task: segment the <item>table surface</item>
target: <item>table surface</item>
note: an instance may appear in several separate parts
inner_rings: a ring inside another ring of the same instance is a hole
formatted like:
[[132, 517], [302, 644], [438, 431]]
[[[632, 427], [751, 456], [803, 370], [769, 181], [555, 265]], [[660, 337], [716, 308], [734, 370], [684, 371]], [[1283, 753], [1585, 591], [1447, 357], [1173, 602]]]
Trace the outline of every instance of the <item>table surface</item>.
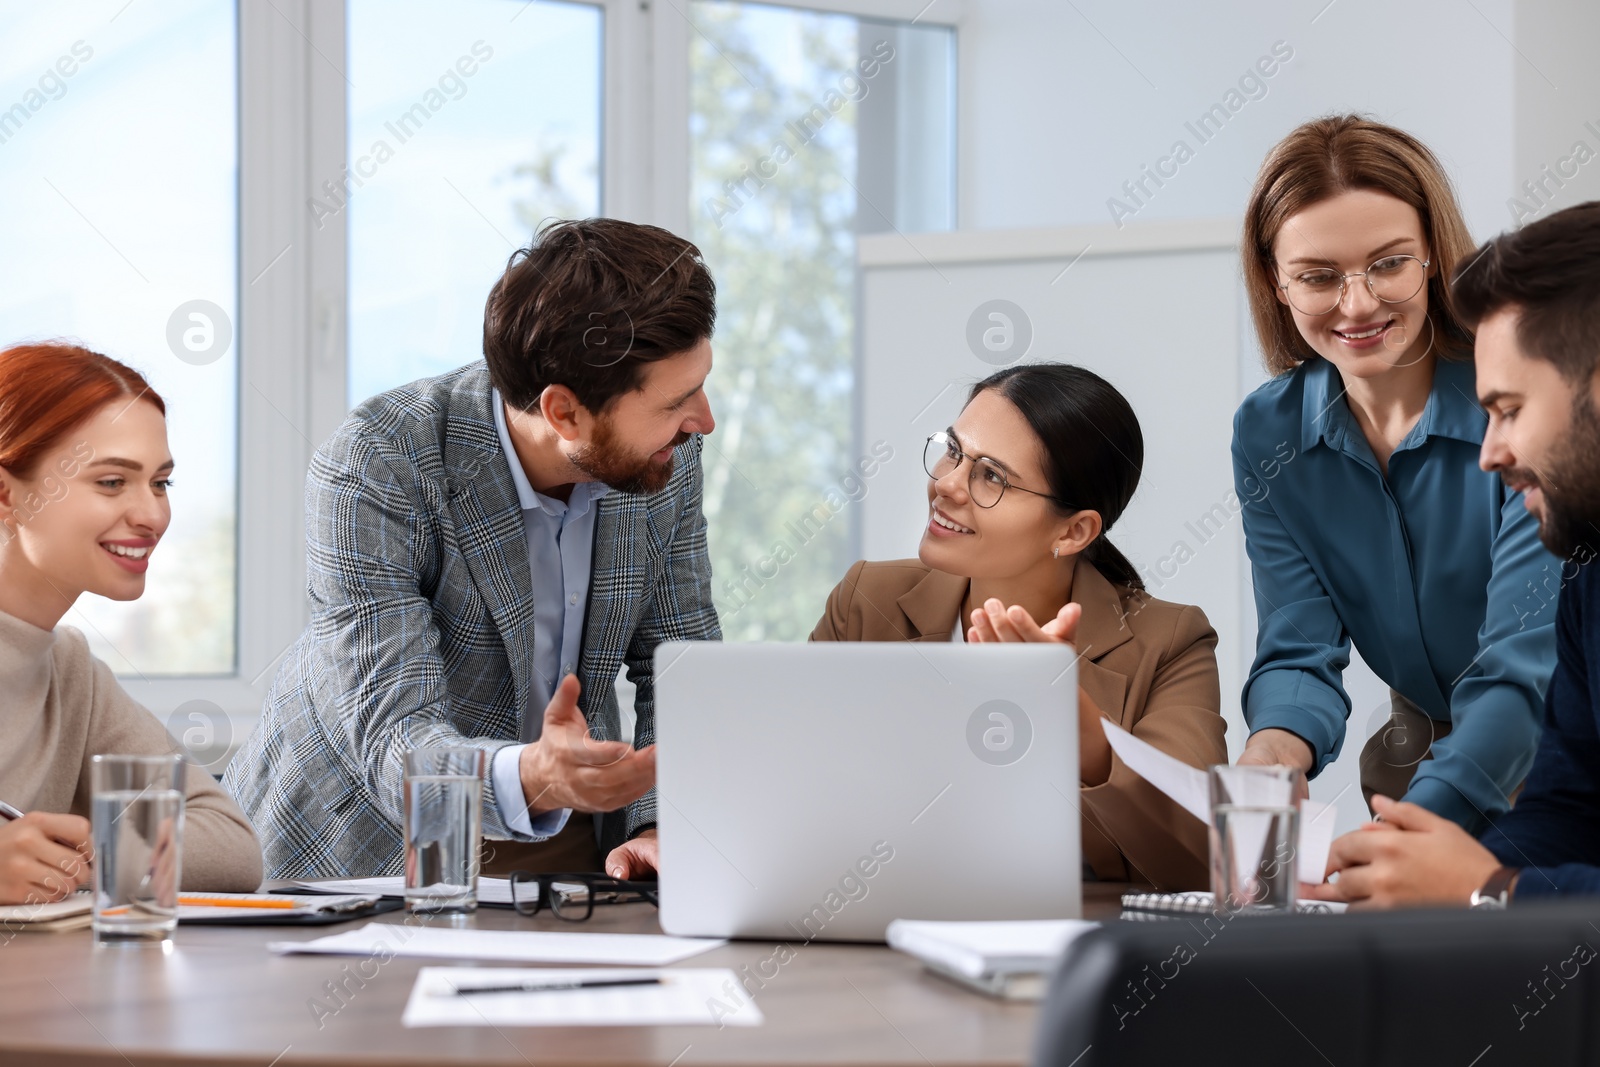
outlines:
[[[264, 947], [268, 941], [312, 939], [356, 926], [307, 927], [180, 926], [170, 943], [96, 946], [88, 929], [59, 933], [0, 933], [0, 1062], [151, 1067], [236, 1064], [257, 1067], [326, 1064], [348, 1067], [443, 1062], [554, 1067], [561, 1065], [848, 1064], [930, 1067], [1027, 1063], [1032, 1043], [1037, 1006], [992, 999], [931, 975], [911, 958], [877, 945], [800, 944], [755, 998], [767, 1020], [759, 1027], [479, 1027], [401, 1028], [400, 1016], [420, 967], [466, 964], [489, 968], [515, 965], [463, 960], [274, 955]], [[655, 910], [640, 904], [599, 908], [585, 928], [598, 932], [659, 933]], [[739, 941], [691, 958], [677, 966], [740, 968], [773, 958], [776, 942]], [[525, 919], [506, 909], [484, 908], [462, 921], [470, 929], [575, 930], [547, 915]], [[1086, 884], [1085, 916], [1114, 919], [1124, 885]], [[406, 912], [395, 912], [364, 921], [405, 922]], [[329, 995], [330, 982], [346, 988], [338, 1001]]]

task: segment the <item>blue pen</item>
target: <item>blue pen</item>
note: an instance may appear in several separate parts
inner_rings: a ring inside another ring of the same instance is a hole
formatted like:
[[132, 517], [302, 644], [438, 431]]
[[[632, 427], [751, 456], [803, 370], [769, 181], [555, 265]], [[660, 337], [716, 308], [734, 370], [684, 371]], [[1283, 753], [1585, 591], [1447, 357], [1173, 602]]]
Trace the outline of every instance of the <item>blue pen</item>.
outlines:
[[19, 820], [23, 818], [25, 813], [19, 809], [0, 799], [0, 816], [4, 816], [7, 820]]

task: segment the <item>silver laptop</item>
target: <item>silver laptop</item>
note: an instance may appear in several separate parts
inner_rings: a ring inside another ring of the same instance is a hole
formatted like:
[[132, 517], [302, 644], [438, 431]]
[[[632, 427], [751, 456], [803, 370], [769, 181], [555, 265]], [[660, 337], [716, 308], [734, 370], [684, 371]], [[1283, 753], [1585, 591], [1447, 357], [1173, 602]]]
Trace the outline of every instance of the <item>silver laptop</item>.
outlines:
[[661, 926], [670, 935], [879, 942], [894, 918], [953, 920], [1077, 918], [1082, 914], [1076, 656], [1067, 646], [1038, 644], [988, 646], [910, 643], [737, 644], [672, 642], [658, 647], [655, 666]]

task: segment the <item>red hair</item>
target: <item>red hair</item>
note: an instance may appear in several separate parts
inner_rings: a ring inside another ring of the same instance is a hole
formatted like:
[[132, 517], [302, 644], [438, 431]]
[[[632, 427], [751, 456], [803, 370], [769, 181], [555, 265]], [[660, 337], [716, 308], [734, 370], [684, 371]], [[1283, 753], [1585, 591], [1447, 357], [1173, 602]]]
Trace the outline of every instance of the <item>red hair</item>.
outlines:
[[63, 341], [13, 346], [0, 352], [0, 465], [17, 477], [28, 478], [40, 460], [105, 405], [122, 398], [147, 400], [165, 415], [165, 403], [140, 373], [112, 358]]

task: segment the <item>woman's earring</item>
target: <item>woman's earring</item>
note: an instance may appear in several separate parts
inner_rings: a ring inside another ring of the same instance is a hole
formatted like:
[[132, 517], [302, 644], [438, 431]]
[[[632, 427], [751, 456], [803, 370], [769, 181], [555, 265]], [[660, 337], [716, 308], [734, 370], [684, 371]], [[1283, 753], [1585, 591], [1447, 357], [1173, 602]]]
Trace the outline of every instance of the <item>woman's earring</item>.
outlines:
[[1060, 550], [1059, 545], [1053, 549], [1052, 554], [1052, 558], [1059, 559]]

